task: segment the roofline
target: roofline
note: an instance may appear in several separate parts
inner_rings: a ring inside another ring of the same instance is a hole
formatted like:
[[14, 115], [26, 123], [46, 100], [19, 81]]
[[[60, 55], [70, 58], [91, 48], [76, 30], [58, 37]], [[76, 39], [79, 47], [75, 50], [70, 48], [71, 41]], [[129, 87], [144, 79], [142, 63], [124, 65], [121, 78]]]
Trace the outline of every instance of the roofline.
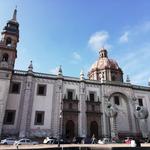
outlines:
[[36, 78], [37, 78], [54, 79], [52, 80], [62, 79], [64, 81], [75, 82], [79, 82], [77, 83], [83, 82], [87, 84], [94, 84], [102, 86], [103, 85], [117, 86], [121, 87], [125, 87], [130, 88], [136, 90], [150, 91], [150, 87], [146, 86], [135, 85], [130, 83], [125, 83], [117, 81], [103, 81], [103, 82], [96, 80], [91, 80], [87, 79], [83, 80], [80, 80], [80, 78], [68, 76], [63, 76], [60, 78], [61, 77], [53, 74], [42, 73], [36, 72], [28, 73], [28, 71], [18, 70], [14, 70], [13, 74], [15, 75], [24, 76], [30, 75]]

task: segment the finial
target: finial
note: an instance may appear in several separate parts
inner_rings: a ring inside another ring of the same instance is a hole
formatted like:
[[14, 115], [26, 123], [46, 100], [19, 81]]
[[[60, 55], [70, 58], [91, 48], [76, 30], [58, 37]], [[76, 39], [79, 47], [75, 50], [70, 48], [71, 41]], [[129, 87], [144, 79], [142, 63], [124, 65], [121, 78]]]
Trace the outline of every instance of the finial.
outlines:
[[32, 61], [31, 59], [30, 64], [28, 68], [28, 71], [31, 71], [32, 73], [33, 69]]
[[62, 76], [62, 69], [60, 64], [57, 75], [60, 76]]
[[127, 75], [126, 80], [127, 83], [130, 83], [130, 80], [129, 75]]
[[101, 49], [101, 50], [105, 50], [105, 46], [103, 45]]
[[80, 76], [80, 80], [84, 80], [84, 73], [83, 69], [81, 69]]
[[16, 21], [17, 15], [17, 4], [14, 10], [13, 15], [13, 16], [12, 20], [15, 21]]

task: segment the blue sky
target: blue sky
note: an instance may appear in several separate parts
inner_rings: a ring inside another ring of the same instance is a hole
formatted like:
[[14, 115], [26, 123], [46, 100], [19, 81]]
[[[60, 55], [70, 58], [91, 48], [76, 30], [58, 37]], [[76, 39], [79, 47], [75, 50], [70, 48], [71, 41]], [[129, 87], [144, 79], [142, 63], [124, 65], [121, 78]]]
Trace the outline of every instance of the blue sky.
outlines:
[[147, 85], [150, 76], [150, 72], [149, 68], [150, 64], [150, 15], [150, 1], [148, 0], [93, 0], [18, 0], [0, 0], [0, 28], [1, 32], [8, 19], [11, 19], [13, 11], [16, 5], [18, 10], [17, 19], [20, 24], [20, 41], [18, 45], [18, 57], [15, 66], [16, 69], [27, 70], [30, 60], [33, 60], [34, 71], [38, 72], [51, 73], [55, 74], [58, 66], [62, 65], [63, 74], [69, 76], [79, 77], [81, 68], [85, 71], [85, 77], [91, 66], [98, 58], [98, 52], [101, 47], [104, 46], [108, 49], [109, 57], [115, 59], [123, 70], [125, 80], [127, 73], [130, 77], [131, 81], [134, 84]]

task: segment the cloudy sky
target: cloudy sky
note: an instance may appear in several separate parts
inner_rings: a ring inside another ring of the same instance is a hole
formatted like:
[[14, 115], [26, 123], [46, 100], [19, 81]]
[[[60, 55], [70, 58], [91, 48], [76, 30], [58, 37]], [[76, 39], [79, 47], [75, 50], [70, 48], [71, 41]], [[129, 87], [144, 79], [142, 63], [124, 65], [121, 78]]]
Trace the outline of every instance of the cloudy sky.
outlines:
[[98, 58], [98, 52], [100, 48], [104, 46], [109, 51], [109, 57], [115, 59], [123, 70], [124, 74], [124, 80], [129, 74], [132, 84], [147, 85], [150, 75], [150, 0], [73, 0], [0, 0], [0, 28], [1, 32], [8, 19], [11, 19], [13, 11], [16, 5], [18, 10], [17, 19], [20, 25], [20, 41], [18, 45], [18, 56], [15, 67], [16, 69], [27, 70], [30, 60], [33, 60], [34, 71], [38, 72], [51, 73], [55, 74], [59, 65], [62, 65], [63, 74], [69, 76], [79, 77], [81, 68], [85, 71], [85, 77], [90, 67]]

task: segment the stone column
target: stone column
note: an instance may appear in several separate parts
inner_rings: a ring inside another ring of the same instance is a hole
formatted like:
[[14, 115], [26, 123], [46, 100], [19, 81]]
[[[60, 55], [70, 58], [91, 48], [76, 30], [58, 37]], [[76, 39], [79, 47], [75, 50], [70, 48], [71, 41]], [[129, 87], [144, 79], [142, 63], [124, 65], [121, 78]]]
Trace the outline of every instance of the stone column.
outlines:
[[12, 73], [7, 71], [0, 71], [0, 139], [1, 137], [2, 129], [3, 125], [3, 121], [4, 119], [5, 113], [7, 102], [9, 91], [10, 85], [10, 81]]
[[79, 121], [78, 130], [78, 135], [81, 137], [86, 137], [87, 133], [87, 122], [86, 107], [86, 95], [85, 90], [86, 92], [85, 85], [84, 81], [81, 81], [80, 86], [80, 92], [79, 103], [79, 107], [78, 105], [79, 110], [78, 123]]
[[21, 121], [20, 126], [19, 137], [25, 137], [27, 136], [28, 138], [29, 134], [29, 130], [30, 126], [31, 116], [33, 101], [33, 96], [34, 92], [33, 87], [33, 76], [30, 74], [29, 73], [26, 79], [26, 82], [24, 92], [23, 106], [22, 111]]
[[6, 107], [8, 97], [10, 82], [10, 80], [1, 80], [0, 78], [0, 138], [1, 136], [2, 130], [4, 117], [5, 113]]
[[103, 112], [102, 117], [102, 119], [103, 123], [102, 121], [103, 125], [103, 137], [109, 137], [110, 133], [109, 132], [109, 124], [110, 126], [109, 120], [105, 113], [105, 109], [104, 111], [105, 107], [102, 103]]
[[54, 97], [55, 97], [52, 103], [53, 107], [52, 108], [52, 114], [53, 112], [52, 117], [52, 136], [58, 138], [61, 134], [62, 136], [62, 118], [63, 120], [62, 116], [63, 118], [62, 111], [62, 102], [63, 96], [62, 98], [63, 92], [63, 83], [62, 78], [58, 78], [56, 81], [55, 86]]
[[106, 109], [106, 104], [108, 100], [109, 97], [106, 95], [105, 96], [105, 92], [104, 88], [105, 88], [103, 84], [102, 86], [102, 119], [103, 127], [103, 131], [102, 135], [103, 133], [103, 137], [109, 137], [110, 135], [110, 128], [109, 130], [110, 126], [109, 128], [110, 124], [110, 123], [105, 111]]

